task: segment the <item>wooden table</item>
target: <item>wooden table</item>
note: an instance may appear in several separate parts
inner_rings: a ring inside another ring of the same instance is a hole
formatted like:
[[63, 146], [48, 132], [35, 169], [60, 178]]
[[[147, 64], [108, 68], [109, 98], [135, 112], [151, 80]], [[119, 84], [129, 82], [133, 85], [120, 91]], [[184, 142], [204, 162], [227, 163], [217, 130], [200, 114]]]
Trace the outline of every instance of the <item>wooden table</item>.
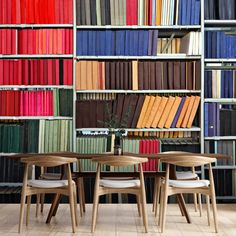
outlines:
[[[41, 156], [50, 155], [57, 155], [66, 157], [71, 158], [76, 158], [79, 160], [87, 159], [91, 159], [95, 157], [100, 157], [105, 155], [109, 156], [112, 153], [96, 154], [80, 154], [73, 152], [53, 152], [55, 153], [25, 154], [20, 154], [9, 156], [11, 159], [19, 160], [24, 157], [35, 155], [43, 155]], [[227, 155], [223, 154], [212, 154], [190, 153], [170, 153], [148, 154], [142, 154], [124, 153], [124, 155], [128, 155], [132, 156], [141, 157], [152, 159], [157, 159], [168, 156], [180, 156], [187, 155], [204, 156], [211, 157], [219, 159], [230, 159], [231, 157]], [[61, 195], [55, 195], [54, 199], [47, 217], [46, 223], [50, 223], [52, 216], [55, 216], [61, 199]], [[133, 177], [139, 174], [137, 172], [105, 172], [101, 173], [101, 177], [112, 177], [116, 176], [127, 177]], [[186, 207], [184, 199], [182, 194], [177, 194], [177, 201], [180, 208], [186, 218], [187, 222], [191, 224], [191, 220]], [[97, 172], [75, 172], [72, 174], [76, 177], [95, 176]], [[160, 177], [164, 176], [165, 172], [144, 172], [144, 176], [160, 176]], [[170, 168], [170, 178], [176, 179], [175, 167]], [[119, 158], [119, 156], [116, 157]]]

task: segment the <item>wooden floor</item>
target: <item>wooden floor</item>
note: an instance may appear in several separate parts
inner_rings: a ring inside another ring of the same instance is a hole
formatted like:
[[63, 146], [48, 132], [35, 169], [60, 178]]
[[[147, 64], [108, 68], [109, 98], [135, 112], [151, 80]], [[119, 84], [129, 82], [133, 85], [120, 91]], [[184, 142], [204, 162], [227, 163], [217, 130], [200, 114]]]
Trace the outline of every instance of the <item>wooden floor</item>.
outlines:
[[[98, 220], [96, 229], [94, 235], [109, 236], [120, 236], [124, 235], [128, 236], [143, 235], [156, 235], [193, 236], [221, 235], [228, 236], [236, 236], [236, 204], [218, 205], [219, 225], [220, 233], [216, 234], [214, 232], [213, 222], [211, 220], [211, 227], [207, 227], [206, 211], [204, 207], [204, 215], [200, 218], [198, 213], [194, 212], [192, 205], [187, 205], [193, 222], [192, 224], [187, 224], [181, 215], [176, 204], [168, 204], [166, 230], [164, 234], [160, 234], [160, 230], [156, 223], [156, 219], [151, 211], [151, 205], [148, 205], [149, 223], [149, 233], [145, 234], [141, 219], [138, 216], [136, 206], [135, 204], [100, 204], [99, 209]], [[29, 226], [27, 227], [23, 224], [23, 231], [21, 235], [28, 235], [39, 236], [54, 235], [58, 236], [63, 235], [72, 235], [70, 218], [69, 205], [65, 204], [61, 204], [59, 208], [57, 216], [53, 219], [50, 225], [45, 224], [46, 214], [48, 211], [50, 205], [45, 205], [45, 213], [37, 218], [35, 218], [35, 205], [31, 205], [31, 213]], [[19, 208], [19, 204], [0, 204], [0, 235], [8, 236], [9, 235], [17, 235]], [[87, 211], [84, 217], [79, 219], [79, 225], [75, 235], [93, 235], [90, 233], [91, 215], [92, 205], [86, 205]]]

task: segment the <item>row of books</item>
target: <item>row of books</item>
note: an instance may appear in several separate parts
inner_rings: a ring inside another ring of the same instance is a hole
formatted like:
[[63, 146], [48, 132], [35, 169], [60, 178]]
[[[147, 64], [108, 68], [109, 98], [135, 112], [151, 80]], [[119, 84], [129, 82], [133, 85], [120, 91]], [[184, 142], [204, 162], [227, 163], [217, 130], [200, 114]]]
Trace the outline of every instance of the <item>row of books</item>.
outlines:
[[236, 71], [234, 70], [214, 70], [210, 71], [205, 71], [205, 76], [204, 81], [205, 85], [204, 90], [204, 94], [205, 98], [232, 98], [236, 97]]
[[64, 151], [72, 151], [72, 121], [68, 120], [22, 120], [18, 123], [0, 123], [0, 152], [5, 153], [42, 153]]
[[105, 100], [76, 100], [76, 128], [110, 127], [111, 124], [116, 126], [118, 128], [126, 127], [139, 128], [176, 128], [191, 128], [199, 106], [200, 100], [200, 96], [185, 96], [181, 97], [177, 96], [173, 97], [174, 96], [165, 97], [167, 96], [156, 96], [129, 94], [131, 95], [118, 94], [115, 100], [103, 101]]
[[212, 19], [221, 20], [235, 20], [236, 18], [236, 7], [235, 0], [204, 0], [204, 9], [205, 19], [208, 20], [214, 20]]
[[100, 0], [80, 0], [76, 0], [76, 21], [77, 25], [154, 25], [200, 25], [200, 0], [177, 0], [179, 1], [171, 0]]
[[204, 144], [204, 152], [207, 153], [218, 153], [225, 154], [231, 157], [232, 158], [226, 159], [217, 159], [217, 165], [235, 165], [235, 157], [234, 152], [235, 154], [236, 146], [235, 141], [229, 140], [211, 140], [209, 141], [205, 141]]
[[236, 134], [236, 126], [235, 122], [236, 116], [236, 110], [227, 108], [222, 108], [220, 104], [216, 103], [205, 103], [204, 106], [204, 127], [205, 135], [206, 137], [217, 136], [235, 136]]
[[73, 85], [73, 72], [72, 74], [73, 66], [73, 61], [70, 59], [53, 59], [23, 60], [0, 60], [0, 85]]
[[208, 58], [235, 58], [236, 56], [236, 39], [234, 35], [226, 32], [219, 32], [221, 31], [216, 32], [206, 31], [205, 34], [205, 57]]
[[73, 54], [73, 29], [0, 29], [0, 36], [1, 40], [0, 47], [0, 54]]
[[120, 89], [129, 90], [150, 90], [173, 89], [179, 89], [200, 90], [201, 86], [201, 66], [200, 61], [150, 61], [146, 60], [130, 61], [99, 61], [81, 60], [76, 63], [76, 90]]
[[0, 24], [73, 24], [73, 0], [52, 0], [48, 1], [38, 0], [0, 0]]
[[58, 88], [53, 90], [4, 90], [0, 91], [0, 99], [1, 103], [0, 112], [0, 116], [72, 116], [72, 91], [65, 89], [59, 90]]

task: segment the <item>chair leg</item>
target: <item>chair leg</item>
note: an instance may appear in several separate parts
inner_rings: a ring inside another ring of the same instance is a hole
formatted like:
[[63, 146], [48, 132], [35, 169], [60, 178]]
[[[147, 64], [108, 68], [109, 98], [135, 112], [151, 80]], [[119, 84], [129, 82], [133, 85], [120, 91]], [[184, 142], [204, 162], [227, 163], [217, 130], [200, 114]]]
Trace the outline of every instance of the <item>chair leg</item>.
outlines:
[[162, 218], [163, 203], [164, 197], [163, 187], [161, 186], [160, 190], [161, 188], [160, 196], [161, 194], [160, 202], [159, 213], [158, 222], [158, 226], [161, 226]]
[[41, 200], [41, 211], [40, 209], [41, 213], [43, 213], [44, 205], [45, 195], [43, 192], [43, 195], [42, 193], [40, 198]]
[[74, 201], [73, 188], [72, 188], [69, 193], [69, 197], [70, 211], [71, 215], [72, 229], [73, 233], [75, 233], [75, 229], [76, 225], [75, 220], [75, 216]]
[[81, 182], [80, 178], [78, 178], [77, 181], [77, 188], [79, 201], [80, 207], [80, 215], [82, 218], [83, 214], [83, 205], [82, 200], [83, 202], [82, 197], [83, 199], [82, 195]]
[[197, 199], [197, 195], [195, 192], [193, 195], [193, 199], [195, 211], [196, 213], [198, 210], [198, 206]]
[[198, 193], [198, 198], [199, 206], [200, 218], [202, 215], [202, 208], [201, 195], [202, 194]]
[[208, 222], [208, 226], [210, 226], [210, 204], [209, 195], [206, 195], [206, 199], [207, 213]]
[[20, 213], [19, 220], [18, 233], [21, 233], [22, 226], [23, 222], [24, 212], [25, 205], [26, 195], [23, 190], [21, 197]]
[[145, 191], [145, 187], [142, 183], [141, 188], [141, 195], [142, 211], [143, 222], [145, 229], [146, 234], [148, 231], [148, 221], [147, 212], [146, 197]]
[[40, 207], [41, 194], [37, 194], [36, 197], [36, 217], [38, 217], [39, 205]]
[[161, 233], [165, 232], [164, 231], [165, 226], [166, 216], [167, 203], [168, 199], [167, 190], [162, 191], [164, 192], [163, 203], [162, 216], [161, 229]]
[[81, 178], [81, 190], [80, 190], [82, 194], [81, 196], [82, 196], [83, 210], [84, 213], [86, 211], [85, 206], [85, 197], [84, 184], [84, 180], [85, 179]]
[[157, 193], [156, 194], [155, 209], [155, 217], [157, 217], [158, 207], [158, 206], [160, 199], [161, 184], [161, 178], [157, 178], [157, 182], [156, 185], [157, 183], [156, 189]]
[[76, 186], [75, 184], [73, 188], [74, 192], [73, 190], [74, 197], [73, 195], [74, 199], [74, 208], [75, 220], [76, 226], [78, 226], [78, 222], [77, 207], [77, 195], [76, 190]]
[[218, 219], [217, 215], [216, 200], [215, 193], [213, 193], [211, 197], [213, 211], [213, 215], [215, 228], [215, 232], [218, 233], [218, 221], [217, 217]]
[[30, 195], [28, 196], [27, 197], [27, 207], [26, 222], [26, 226], [28, 226], [30, 213], [31, 198], [31, 195]]
[[141, 217], [142, 216], [141, 211], [141, 204], [139, 195], [136, 195], [137, 205], [139, 217]]
[[98, 196], [95, 190], [94, 197], [93, 207], [92, 220], [92, 225], [91, 232], [93, 233], [95, 229], [96, 225], [97, 216], [98, 206], [99, 198], [99, 194]]
[[157, 196], [157, 190], [158, 192], [157, 187], [157, 181], [158, 181], [157, 177], [155, 177], [154, 182], [154, 186], [153, 199], [152, 212], [155, 212], [156, 204], [157, 198], [156, 200]]

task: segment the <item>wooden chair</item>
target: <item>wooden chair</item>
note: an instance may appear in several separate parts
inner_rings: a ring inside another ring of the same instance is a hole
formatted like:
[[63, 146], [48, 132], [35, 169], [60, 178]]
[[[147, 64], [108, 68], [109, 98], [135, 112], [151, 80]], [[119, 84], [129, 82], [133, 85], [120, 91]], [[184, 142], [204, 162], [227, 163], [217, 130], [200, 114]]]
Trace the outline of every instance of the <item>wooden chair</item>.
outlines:
[[[141, 158], [129, 156], [105, 156], [103, 157], [95, 158], [91, 159], [98, 164], [94, 189], [94, 196], [93, 207], [92, 224], [91, 231], [94, 232], [96, 224], [97, 214], [99, 201], [99, 197], [102, 195], [114, 193], [127, 193], [136, 195], [138, 204], [139, 214], [142, 210], [143, 223], [145, 228], [145, 232], [148, 232], [148, 222], [146, 204], [146, 197], [143, 172], [142, 163], [149, 161], [147, 158]], [[127, 179], [101, 179], [100, 176], [101, 169], [101, 165], [116, 166], [122, 166], [120, 167], [139, 164], [140, 169], [139, 178]]]
[[[161, 203], [159, 216], [160, 218], [161, 232], [163, 232], [165, 227], [166, 213], [167, 204], [168, 196], [176, 194], [189, 193], [200, 193], [206, 196], [207, 209], [208, 225], [210, 225], [210, 209], [209, 202], [210, 202], [209, 198], [211, 198], [214, 219], [215, 231], [217, 234], [218, 230], [217, 215], [216, 202], [214, 182], [212, 168], [211, 163], [216, 162], [216, 159], [203, 156], [183, 155], [185, 156], [170, 156], [165, 158], [161, 158], [161, 162], [166, 163], [166, 171], [165, 180], [161, 182]], [[170, 179], [170, 164], [177, 166], [186, 167], [193, 167], [205, 165], [208, 165], [209, 171], [209, 180], [188, 180], [190, 181], [174, 180]]]
[[[25, 165], [25, 166], [22, 191], [21, 196], [21, 203], [20, 210], [19, 225], [18, 232], [20, 233], [22, 228], [24, 212], [26, 198], [27, 200], [27, 206], [26, 225], [28, 225], [31, 200], [31, 196], [39, 194], [52, 193], [65, 195], [69, 196], [70, 209], [71, 215], [72, 227], [72, 231], [75, 232], [75, 226], [77, 226], [77, 212], [76, 191], [76, 187], [75, 183], [72, 179], [71, 174], [70, 163], [76, 162], [78, 160], [75, 158], [69, 158], [58, 156], [41, 156], [43, 155], [35, 156], [35, 155], [31, 157], [21, 158], [21, 160]], [[42, 167], [51, 167], [63, 165], [68, 178], [65, 179], [57, 180], [28, 180], [28, 170], [31, 165]]]
[[[153, 204], [153, 210], [155, 214], [155, 218], [156, 216], [157, 218], [158, 206], [160, 199], [160, 194], [161, 188], [160, 190], [161, 184], [161, 177], [156, 175], [154, 185]], [[187, 171], [181, 172], [177, 171], [176, 174], [175, 178], [181, 180], [199, 180], [199, 178], [197, 174], [195, 173], [195, 169], [193, 166], [191, 171]], [[201, 198], [201, 194], [195, 194], [194, 192], [193, 196], [193, 200], [196, 213], [197, 211], [197, 197], [198, 199], [200, 216], [202, 216], [202, 209]], [[168, 154], [173, 155], [178, 155], [185, 154], [185, 155], [189, 154], [188, 152], [180, 151], [166, 151], [168, 152], [162, 152], [168, 156]], [[159, 172], [160, 168], [160, 160], [159, 158], [157, 165], [157, 169]]]

